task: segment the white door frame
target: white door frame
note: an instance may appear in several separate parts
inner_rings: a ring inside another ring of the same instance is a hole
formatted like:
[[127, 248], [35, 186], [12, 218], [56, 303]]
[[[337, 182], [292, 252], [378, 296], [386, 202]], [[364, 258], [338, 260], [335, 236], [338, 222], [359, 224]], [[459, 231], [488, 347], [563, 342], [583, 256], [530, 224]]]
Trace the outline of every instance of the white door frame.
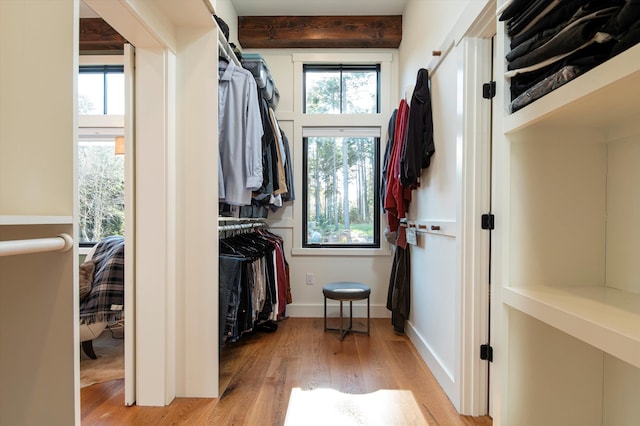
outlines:
[[463, 91], [463, 105], [464, 117], [459, 127], [461, 134], [459, 140], [461, 146], [463, 176], [461, 186], [459, 221], [461, 228], [460, 238], [461, 280], [461, 321], [462, 325], [461, 344], [461, 388], [460, 409], [462, 413], [473, 415], [487, 415], [488, 395], [489, 362], [480, 359], [480, 345], [488, 343], [489, 319], [489, 282], [490, 260], [489, 231], [481, 229], [481, 215], [490, 211], [491, 131], [490, 101], [482, 98], [482, 85], [491, 79], [491, 40], [483, 38], [464, 38], [459, 46], [462, 72], [458, 74], [462, 80], [459, 84]]
[[489, 231], [481, 229], [481, 215], [490, 211], [491, 203], [491, 140], [492, 134], [491, 111], [491, 101], [482, 97], [483, 84], [491, 81], [493, 56], [491, 44], [496, 31], [496, 0], [489, 0], [483, 3], [470, 5], [471, 11], [465, 14], [450, 36], [458, 56], [458, 91], [462, 96], [458, 119], [458, 152], [462, 153], [459, 168], [462, 175], [458, 177], [459, 203], [457, 220], [460, 225], [460, 239], [459, 248], [461, 293], [460, 298], [460, 401], [459, 410], [461, 414], [477, 416], [488, 414], [489, 397], [489, 377], [490, 363], [480, 359], [480, 345], [488, 343], [490, 303], [489, 296], [490, 252]]
[[218, 248], [217, 241], [217, 121], [210, 118], [217, 116], [217, 74], [211, 71], [217, 68], [218, 30], [209, 10], [210, 2], [199, 0], [153, 0], [83, 0], [88, 5], [136, 48], [135, 61], [136, 84], [135, 93], [135, 206], [136, 225], [135, 234], [135, 359], [135, 398], [137, 406], [166, 406], [176, 397], [218, 397], [218, 349], [217, 332], [218, 290], [216, 285]]
[[125, 352], [124, 356], [125, 378], [125, 405], [130, 406], [134, 404], [136, 400], [135, 393], [136, 389], [135, 376], [135, 269], [136, 262], [135, 253], [135, 158], [135, 102], [134, 91], [135, 77], [134, 73], [135, 65], [135, 55], [133, 46], [125, 44], [124, 51], [125, 99], [124, 133], [125, 139], [125, 263]]

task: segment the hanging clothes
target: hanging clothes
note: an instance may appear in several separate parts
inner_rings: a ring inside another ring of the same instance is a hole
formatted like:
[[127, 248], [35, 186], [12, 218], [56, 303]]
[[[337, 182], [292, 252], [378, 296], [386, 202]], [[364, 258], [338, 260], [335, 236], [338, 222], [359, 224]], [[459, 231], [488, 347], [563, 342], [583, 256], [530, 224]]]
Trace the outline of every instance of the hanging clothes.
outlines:
[[[233, 176], [236, 170], [227, 166], [231, 161], [221, 162], [219, 176], [220, 182], [226, 182], [219, 187], [221, 201], [219, 211], [219, 215], [243, 218], [267, 218], [269, 209], [275, 211], [283, 206], [285, 201], [294, 201], [294, 196], [292, 164], [288, 140], [279, 125], [274, 111], [262, 94], [262, 89], [256, 84], [254, 88], [255, 94], [253, 98], [257, 104], [257, 109], [250, 112], [256, 115], [262, 130], [259, 138], [261, 174], [259, 180], [257, 176], [258, 170], [254, 170], [255, 174], [251, 177], [251, 184], [255, 185], [259, 181], [258, 188], [254, 186], [243, 188], [242, 199], [234, 201], [227, 193], [228, 170], [231, 170], [233, 181], [237, 182], [242, 180]], [[236, 97], [228, 97], [223, 100], [222, 95], [219, 102], [236, 102]], [[256, 161], [257, 145], [251, 145], [254, 149], [251, 162]], [[237, 145], [236, 152], [242, 152], [245, 148]], [[255, 77], [249, 71], [249, 75], [255, 84]], [[221, 146], [221, 158], [224, 156]], [[240, 68], [236, 67], [234, 72]]]
[[237, 66], [232, 62], [221, 61], [219, 69], [219, 123], [219, 141], [220, 167], [219, 174], [221, 178], [219, 192], [222, 196], [221, 200], [230, 205], [246, 205], [251, 204], [252, 191], [259, 189], [262, 184], [263, 175], [262, 164], [262, 141], [263, 130], [258, 107], [257, 89], [254, 77], [249, 71]]
[[387, 213], [387, 221], [391, 232], [399, 232], [400, 235], [404, 232], [400, 229], [400, 221], [405, 218], [411, 199], [411, 189], [402, 186], [400, 180], [400, 158], [406, 135], [407, 123], [409, 112], [409, 106], [403, 98], [400, 103], [397, 115], [393, 147], [390, 158], [388, 167], [387, 186], [384, 203], [384, 207]]
[[274, 332], [277, 327], [276, 321], [286, 317], [286, 305], [292, 301], [289, 277], [287, 270], [288, 264], [284, 256], [284, 247], [282, 238], [264, 229], [247, 232], [219, 239], [219, 278], [220, 310], [219, 314], [220, 328], [220, 346], [227, 342], [235, 342], [244, 334], [259, 329]]
[[403, 186], [413, 189], [419, 187], [419, 179], [422, 171], [430, 166], [432, 156], [436, 153], [433, 134], [433, 128], [431, 98], [429, 86], [429, 71], [423, 68], [418, 71], [416, 85], [410, 103], [406, 137], [400, 159], [400, 181]]
[[427, 69], [420, 69], [417, 74], [416, 83], [409, 105], [404, 98], [391, 116], [388, 130], [389, 138], [386, 149], [382, 177], [386, 186], [381, 192], [384, 202], [383, 207], [387, 214], [388, 228], [385, 232], [386, 239], [395, 245], [394, 259], [388, 287], [387, 307], [392, 313], [392, 322], [395, 332], [404, 333], [404, 325], [408, 317], [410, 308], [410, 251], [406, 236], [406, 228], [400, 224], [405, 222], [412, 197], [412, 190], [418, 188], [421, 172], [430, 166], [432, 157], [435, 153], [431, 99], [429, 84], [429, 75]]
[[398, 114], [398, 109], [395, 109], [393, 112], [388, 124], [387, 137], [387, 142], [383, 162], [383, 167], [381, 175], [380, 195], [381, 207], [384, 213], [384, 203], [386, 196], [386, 191], [388, 176], [389, 165], [391, 154], [393, 148], [397, 114]]
[[408, 320], [410, 309], [410, 289], [411, 275], [410, 248], [407, 244], [406, 248], [396, 246], [394, 256], [389, 282], [387, 302], [386, 306], [392, 313], [392, 325], [396, 333], [403, 335], [407, 318]]
[[281, 135], [282, 139], [285, 156], [288, 160], [285, 165], [285, 179], [287, 186], [287, 191], [281, 195], [284, 202], [291, 201], [295, 201], [295, 192], [293, 182], [293, 171], [290, 151], [289, 142], [287, 137], [283, 131], [281, 131]]

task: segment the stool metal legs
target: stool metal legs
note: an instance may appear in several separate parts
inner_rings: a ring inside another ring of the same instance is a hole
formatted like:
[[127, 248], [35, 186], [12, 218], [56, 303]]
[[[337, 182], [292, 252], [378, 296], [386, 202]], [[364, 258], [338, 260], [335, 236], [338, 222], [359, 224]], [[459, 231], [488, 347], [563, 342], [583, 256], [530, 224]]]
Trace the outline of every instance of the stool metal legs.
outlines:
[[350, 305], [349, 307], [350, 311], [349, 320], [349, 324], [348, 328], [344, 328], [344, 323], [343, 300], [339, 300], [340, 306], [340, 329], [327, 327], [327, 298], [325, 295], [324, 300], [324, 331], [338, 331], [340, 334], [340, 340], [343, 340], [348, 332], [359, 333], [370, 335], [370, 299], [371, 298], [367, 297], [367, 331], [353, 330], [353, 300], [349, 300]]

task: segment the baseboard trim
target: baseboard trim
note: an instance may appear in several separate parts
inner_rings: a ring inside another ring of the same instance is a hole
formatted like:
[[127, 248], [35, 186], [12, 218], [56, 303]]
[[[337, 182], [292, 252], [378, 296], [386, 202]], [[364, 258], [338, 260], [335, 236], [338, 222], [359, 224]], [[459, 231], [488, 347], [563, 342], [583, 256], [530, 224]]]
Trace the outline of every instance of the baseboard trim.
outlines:
[[457, 388], [454, 375], [441, 363], [438, 357], [430, 348], [427, 342], [415, 328], [411, 322], [407, 321], [405, 332], [427, 366], [429, 368], [440, 385], [459, 413], [460, 411], [460, 397], [457, 393]]

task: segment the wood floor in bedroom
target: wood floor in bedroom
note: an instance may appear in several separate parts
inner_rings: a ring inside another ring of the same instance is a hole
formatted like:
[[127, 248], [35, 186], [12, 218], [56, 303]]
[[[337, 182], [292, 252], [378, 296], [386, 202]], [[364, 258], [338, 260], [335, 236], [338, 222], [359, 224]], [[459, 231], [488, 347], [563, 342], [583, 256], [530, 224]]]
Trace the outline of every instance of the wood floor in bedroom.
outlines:
[[124, 381], [119, 379], [81, 389], [82, 425], [288, 425], [309, 424], [492, 425], [491, 417], [460, 417], [406, 336], [395, 335], [389, 319], [371, 319], [371, 335], [349, 334], [340, 342], [336, 333], [323, 331], [323, 318], [290, 318], [278, 323], [278, 330], [273, 333], [259, 332], [244, 336], [236, 343], [226, 345], [221, 352], [220, 367], [220, 399], [177, 398], [167, 407], [124, 407]]

